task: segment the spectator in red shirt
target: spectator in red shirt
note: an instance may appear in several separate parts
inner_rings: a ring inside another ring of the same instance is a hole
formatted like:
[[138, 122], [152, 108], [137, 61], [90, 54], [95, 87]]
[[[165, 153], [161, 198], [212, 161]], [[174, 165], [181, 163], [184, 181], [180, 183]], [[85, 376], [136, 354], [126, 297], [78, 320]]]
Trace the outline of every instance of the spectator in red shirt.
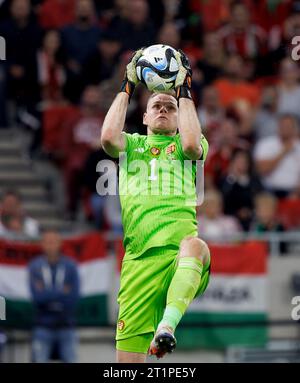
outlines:
[[238, 137], [238, 126], [236, 122], [232, 119], [226, 118], [222, 123], [220, 127], [219, 133], [218, 140], [215, 144], [211, 146], [208, 157], [206, 162], [205, 173], [205, 180], [207, 187], [212, 186], [219, 186], [221, 180], [227, 172], [231, 160], [234, 152], [238, 149], [248, 150], [249, 146], [248, 142]]
[[76, 0], [45, 0], [40, 6], [38, 12], [39, 24], [45, 29], [58, 29], [64, 26], [73, 22], [75, 17], [75, 6]]
[[37, 53], [38, 71], [38, 79], [41, 90], [41, 97], [44, 102], [45, 106], [55, 102], [61, 101], [63, 97], [63, 91], [62, 89], [65, 82], [65, 73], [61, 60], [60, 50], [61, 42], [59, 33], [55, 30], [50, 30], [45, 34], [42, 49]]
[[253, 58], [257, 57], [261, 54], [265, 53], [266, 47], [266, 35], [263, 29], [257, 25], [251, 22], [251, 15], [246, 5], [241, 2], [234, 2], [231, 7], [231, 11], [230, 22], [219, 30], [219, 35], [223, 42], [225, 48], [228, 53], [236, 53], [245, 58]]
[[229, 16], [229, 2], [222, 0], [212, 0], [208, 1], [204, 0], [190, 0], [189, 3], [190, 13], [199, 15], [198, 16], [202, 18], [203, 26], [204, 31], [211, 31], [215, 30], [221, 26], [224, 22], [228, 20]]

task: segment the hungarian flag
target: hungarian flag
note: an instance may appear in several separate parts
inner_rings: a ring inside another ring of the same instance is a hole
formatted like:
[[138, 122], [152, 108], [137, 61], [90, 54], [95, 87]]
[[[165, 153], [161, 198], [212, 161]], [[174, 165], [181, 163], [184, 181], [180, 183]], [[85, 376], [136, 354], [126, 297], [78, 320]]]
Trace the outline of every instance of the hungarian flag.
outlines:
[[[113, 268], [111, 260], [107, 255], [106, 241], [97, 232], [64, 240], [63, 245], [63, 253], [72, 257], [77, 263], [79, 269], [80, 281], [80, 293], [81, 297], [78, 307], [78, 324], [88, 326], [108, 325], [108, 298]], [[0, 296], [4, 297], [6, 301], [6, 320], [2, 322], [3, 326], [18, 328], [25, 328], [32, 325], [33, 311], [29, 287], [29, 278], [27, 266], [29, 262], [36, 256], [42, 253], [39, 244], [31, 243], [0, 240]]]
[[264, 344], [267, 340], [267, 302], [266, 298], [267, 288], [267, 250], [265, 244], [258, 242], [250, 242], [237, 245], [209, 245], [211, 253], [211, 276], [209, 285], [204, 294], [193, 301], [183, 318], [182, 324], [176, 332], [178, 343], [188, 347], [199, 347], [222, 348], [232, 345], [258, 346]]

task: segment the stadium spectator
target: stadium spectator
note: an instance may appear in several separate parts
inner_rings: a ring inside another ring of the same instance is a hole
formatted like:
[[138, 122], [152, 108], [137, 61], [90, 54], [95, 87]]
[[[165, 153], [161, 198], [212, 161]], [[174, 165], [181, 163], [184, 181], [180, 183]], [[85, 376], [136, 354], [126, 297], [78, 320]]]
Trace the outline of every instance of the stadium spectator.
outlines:
[[230, 22], [219, 30], [218, 33], [223, 42], [226, 51], [230, 54], [237, 54], [244, 58], [255, 58], [266, 52], [266, 35], [263, 29], [259, 26], [251, 22], [251, 15], [247, 6], [246, 3], [234, 1], [231, 6], [230, 13]]
[[116, 65], [118, 61], [121, 47], [121, 38], [114, 33], [110, 32], [104, 32], [101, 37], [97, 45], [97, 51], [92, 54], [87, 60], [83, 68], [83, 73], [84, 83], [88, 85], [92, 84], [97, 85], [103, 81], [111, 78], [114, 72]]
[[224, 118], [224, 109], [221, 107], [218, 93], [216, 89], [212, 86], [208, 86], [203, 89], [201, 104], [198, 109], [198, 115], [202, 126], [203, 132], [209, 141], [211, 146], [217, 143], [219, 134], [220, 127], [223, 122]]
[[169, 21], [169, 22], [164, 23], [161, 27], [158, 32], [157, 38], [157, 42], [163, 44], [168, 45], [176, 49], [180, 48], [181, 39], [180, 34], [178, 28], [174, 22]]
[[237, 150], [233, 155], [231, 162], [230, 162], [228, 170], [224, 178], [222, 179], [220, 188], [223, 195], [224, 205], [224, 212], [225, 214], [237, 217], [242, 228], [246, 231], [248, 231], [252, 220], [252, 215], [255, 195], [262, 190], [262, 186], [257, 176], [253, 174], [251, 166], [251, 158], [249, 152], [241, 150]]
[[300, 101], [300, 86], [299, 82], [300, 76], [300, 69], [297, 63], [290, 58], [286, 58], [281, 61], [280, 66], [280, 81], [278, 85], [278, 111], [280, 114], [289, 113], [293, 114], [300, 118], [300, 107], [299, 109]]
[[266, 0], [262, 0], [258, 2], [251, 0], [247, 0], [247, 4], [248, 4], [251, 11], [253, 20], [262, 27], [265, 31], [270, 32], [273, 26], [277, 26], [278, 28], [282, 28], [283, 24], [290, 14], [294, 7], [294, 6], [298, 1], [293, 0], [275, 1]]
[[66, 57], [67, 81], [65, 91], [67, 98], [74, 102], [78, 102], [79, 98], [84, 86], [82, 76], [83, 65], [85, 64], [87, 59], [96, 51], [97, 44], [101, 36], [101, 30], [96, 24], [94, 5], [92, 0], [77, 0], [76, 9], [76, 17], [74, 23], [64, 27], [61, 29], [62, 44]]
[[65, 73], [62, 63], [62, 57], [60, 36], [57, 30], [49, 30], [44, 36], [42, 48], [38, 52], [37, 58], [38, 66], [38, 80], [41, 90], [41, 97], [43, 101], [43, 107], [47, 107], [53, 103], [58, 103], [63, 100], [63, 86], [66, 80]]
[[[284, 227], [278, 218], [277, 211], [277, 198], [273, 195], [265, 192], [258, 194], [255, 198], [255, 212], [252, 224], [251, 225], [251, 230], [258, 233], [275, 232], [279, 233], [284, 232]], [[286, 245], [284, 242], [280, 242], [280, 250], [283, 254], [286, 250]]]
[[[278, 8], [287, 8], [284, 10], [280, 10], [279, 20], [275, 23], [273, 25], [269, 33], [269, 43], [268, 41], [270, 55], [269, 55], [271, 59], [270, 62], [269, 72], [277, 68], [278, 62], [282, 59], [286, 57], [290, 57], [294, 46], [292, 43], [292, 39], [296, 36], [300, 36], [300, 2], [293, 0], [288, 0], [279, 4]], [[269, 19], [265, 21], [270, 21], [270, 17]]]
[[208, 85], [212, 83], [223, 73], [223, 69], [225, 58], [224, 50], [222, 46], [221, 42], [216, 33], [208, 33], [204, 35], [202, 57], [197, 63], [197, 67], [201, 73], [202, 81], [203, 85]]
[[146, 0], [129, 0], [126, 4], [126, 13], [121, 17], [117, 17], [113, 19], [109, 27], [109, 31], [114, 31], [118, 36], [122, 36], [122, 47], [124, 51], [129, 50], [135, 50], [143, 46], [148, 46], [154, 43], [156, 33], [155, 28], [150, 18], [149, 10], [149, 6]]
[[32, 9], [29, 0], [12, 0], [10, 8], [10, 18], [0, 24], [0, 35], [4, 37], [6, 41], [7, 53], [7, 85], [8, 97], [16, 104], [17, 108], [35, 108], [35, 104], [39, 98], [39, 91], [37, 83], [37, 69], [36, 58], [37, 50], [40, 44], [41, 31], [34, 19], [32, 15]]
[[76, 361], [77, 336], [75, 331], [76, 317], [75, 319], [76, 307], [78, 302], [80, 285], [78, 271], [75, 262], [63, 254], [61, 250], [62, 239], [59, 233], [55, 231], [44, 231], [41, 242], [42, 250], [42, 255], [34, 259], [28, 266], [30, 289], [35, 310], [35, 317], [34, 326], [32, 334], [32, 362], [44, 363], [49, 361], [56, 346], [59, 357], [61, 361], [70, 363]]
[[15, 237], [18, 236], [27, 236], [33, 238], [37, 238], [39, 234], [39, 225], [37, 221], [27, 215], [22, 205], [21, 197], [15, 190], [9, 190], [4, 193], [1, 200], [0, 211], [0, 236], [8, 237], [9, 236]]
[[277, 135], [264, 138], [258, 141], [255, 147], [254, 154], [254, 158], [256, 163], [256, 167], [265, 188], [280, 198], [285, 197], [299, 188], [300, 182], [300, 149], [299, 130], [297, 120], [293, 115], [284, 115], [280, 117]]
[[236, 100], [232, 105], [232, 107], [227, 110], [227, 115], [231, 118], [235, 119], [237, 123], [238, 129], [238, 137], [246, 141], [251, 145], [254, 143], [255, 139], [254, 124], [255, 112], [255, 108], [246, 100]]
[[236, 234], [240, 233], [241, 230], [238, 222], [236, 218], [230, 216], [224, 215], [223, 210], [223, 204], [222, 197], [221, 193], [216, 190], [210, 190], [205, 193], [205, 199], [203, 205], [199, 208], [200, 214], [198, 220], [198, 225], [199, 235], [204, 238], [211, 241], [222, 241], [232, 238]]
[[239, 56], [235, 54], [228, 56], [226, 61], [225, 68], [225, 75], [216, 80], [213, 84], [219, 92], [221, 104], [225, 107], [229, 107], [233, 105], [233, 103], [240, 100], [244, 100], [249, 102], [252, 106], [256, 106], [259, 101], [259, 90], [257, 86], [249, 82], [244, 79], [245, 75], [244, 72], [245, 68], [243, 59]]
[[43, 29], [59, 29], [73, 22], [75, 18], [75, 10], [76, 0], [44, 0], [40, 5], [38, 9], [38, 17], [39, 23]]
[[210, 152], [206, 163], [205, 172], [205, 181], [207, 186], [211, 186], [213, 185], [219, 187], [221, 179], [224, 177], [228, 169], [229, 164], [235, 150], [240, 149], [248, 150], [249, 146], [248, 142], [238, 137], [238, 126], [235, 120], [230, 118], [225, 118], [222, 123], [219, 130], [218, 138], [214, 144], [210, 148]]
[[262, 91], [260, 103], [260, 106], [256, 113], [254, 121], [254, 128], [256, 139], [258, 140], [265, 137], [276, 135], [278, 127], [278, 113], [277, 109], [278, 99], [278, 93], [276, 87], [272, 86], [266, 86]]
[[103, 114], [101, 108], [101, 102], [102, 96], [97, 86], [88, 86], [83, 93], [80, 108], [77, 110], [63, 123], [61, 137], [61, 153], [63, 157], [63, 169], [67, 200], [67, 209], [71, 219], [75, 219], [79, 202], [82, 177], [82, 171], [87, 157], [98, 140], [103, 120]]

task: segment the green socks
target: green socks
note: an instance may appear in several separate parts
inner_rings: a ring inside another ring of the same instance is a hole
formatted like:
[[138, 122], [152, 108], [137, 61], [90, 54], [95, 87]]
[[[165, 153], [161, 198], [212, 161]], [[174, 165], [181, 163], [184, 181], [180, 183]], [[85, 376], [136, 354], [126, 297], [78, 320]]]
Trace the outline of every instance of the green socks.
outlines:
[[168, 326], [175, 330], [184, 313], [191, 302], [194, 298], [200, 284], [203, 266], [200, 260], [194, 257], [184, 257], [179, 259], [177, 268], [169, 287], [167, 295], [167, 305], [162, 319], [159, 325], [163, 324]]

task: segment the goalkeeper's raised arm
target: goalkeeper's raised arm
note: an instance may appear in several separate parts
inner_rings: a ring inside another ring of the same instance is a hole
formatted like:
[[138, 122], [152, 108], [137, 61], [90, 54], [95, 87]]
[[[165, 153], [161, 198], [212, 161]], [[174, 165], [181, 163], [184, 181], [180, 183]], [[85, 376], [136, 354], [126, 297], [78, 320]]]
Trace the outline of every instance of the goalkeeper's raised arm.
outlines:
[[136, 64], [138, 60], [142, 55], [143, 49], [136, 51], [126, 68], [124, 79], [122, 83], [120, 91], [114, 100], [106, 115], [102, 128], [101, 135], [101, 144], [105, 151], [112, 157], [117, 158], [120, 152], [124, 151], [125, 147], [125, 138], [122, 133], [124, 126], [128, 104], [136, 86], [139, 81], [136, 74]]
[[180, 134], [182, 146], [184, 153], [189, 159], [194, 160], [200, 159], [202, 155], [202, 148], [200, 143], [202, 134], [201, 127], [196, 110], [191, 94], [192, 72], [188, 59], [184, 53], [180, 49], [176, 56], [179, 67], [179, 71], [176, 80], [175, 85], [176, 97], [178, 101], [178, 129]]

